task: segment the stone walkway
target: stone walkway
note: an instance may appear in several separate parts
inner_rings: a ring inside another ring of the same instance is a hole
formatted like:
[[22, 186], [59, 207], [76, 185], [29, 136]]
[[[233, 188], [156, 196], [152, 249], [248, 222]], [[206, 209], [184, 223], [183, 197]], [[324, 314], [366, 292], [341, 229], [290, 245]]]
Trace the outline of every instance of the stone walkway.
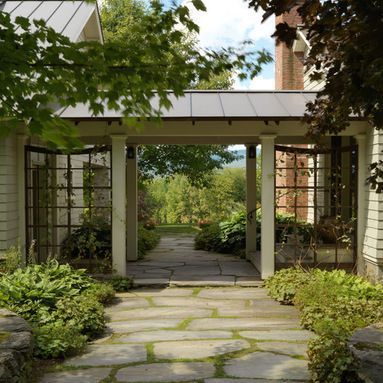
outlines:
[[[40, 383], [168, 383], [172, 382], [199, 383], [261, 383], [304, 382], [309, 380], [306, 355], [307, 342], [313, 334], [299, 328], [298, 311], [293, 307], [281, 306], [267, 296], [267, 291], [261, 287], [245, 287], [240, 285], [259, 284], [259, 276], [251, 264], [232, 256], [222, 255], [192, 250], [192, 237], [184, 236], [179, 238], [167, 237], [162, 240], [160, 246], [143, 261], [129, 265], [129, 269], [134, 275], [136, 285], [150, 285], [117, 295], [114, 305], [107, 308], [108, 324], [105, 336], [89, 346], [84, 354], [67, 360], [53, 371], [45, 374]], [[190, 286], [195, 285], [204, 287], [179, 287], [178, 284]], [[154, 288], [154, 284], [167, 286]]]
[[132, 262], [128, 264], [128, 275], [134, 279], [135, 286], [190, 286], [258, 286], [262, 284], [259, 273], [250, 262], [231, 255], [194, 250], [194, 236], [186, 234], [179, 234], [172, 236], [166, 236], [161, 239], [160, 243], [155, 249], [145, 256], [144, 261]]
[[298, 313], [294, 307], [282, 306], [267, 297], [266, 289], [260, 288], [229, 287], [213, 288], [182, 288], [174, 287], [162, 289], [137, 289], [127, 293], [118, 294], [115, 304], [107, 309], [109, 319], [107, 335], [89, 346], [87, 352], [82, 355], [66, 360], [64, 371], [47, 373], [41, 383], [179, 382], [200, 383], [260, 383], [303, 382], [308, 380], [307, 360], [305, 356], [308, 339], [312, 336], [309, 332], [299, 329]]

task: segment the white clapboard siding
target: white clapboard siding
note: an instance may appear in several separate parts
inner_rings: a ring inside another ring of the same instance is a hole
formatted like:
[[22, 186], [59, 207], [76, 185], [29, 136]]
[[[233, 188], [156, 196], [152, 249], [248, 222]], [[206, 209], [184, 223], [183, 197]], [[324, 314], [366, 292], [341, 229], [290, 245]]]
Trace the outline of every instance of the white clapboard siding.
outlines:
[[[363, 254], [365, 259], [372, 263], [378, 264], [383, 262], [383, 209], [382, 211], [383, 194], [377, 194], [374, 190], [366, 189], [366, 225], [363, 246]], [[383, 134], [371, 128], [367, 135], [367, 157], [366, 159], [367, 165], [378, 160], [383, 160], [382, 149], [383, 151]]]
[[0, 140], [0, 251], [6, 249], [12, 245], [16, 245], [18, 240], [18, 217], [17, 194], [17, 183], [16, 166], [17, 162], [16, 147], [16, 138], [13, 136]]

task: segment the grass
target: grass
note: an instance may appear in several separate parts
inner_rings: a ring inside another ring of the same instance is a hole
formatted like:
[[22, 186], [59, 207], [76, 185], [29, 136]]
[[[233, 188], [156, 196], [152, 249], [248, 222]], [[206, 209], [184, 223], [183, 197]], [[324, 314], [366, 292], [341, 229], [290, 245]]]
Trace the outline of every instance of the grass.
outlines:
[[162, 224], [157, 226], [156, 226], [155, 230], [161, 235], [178, 234], [195, 234], [198, 232], [198, 228], [190, 224]]

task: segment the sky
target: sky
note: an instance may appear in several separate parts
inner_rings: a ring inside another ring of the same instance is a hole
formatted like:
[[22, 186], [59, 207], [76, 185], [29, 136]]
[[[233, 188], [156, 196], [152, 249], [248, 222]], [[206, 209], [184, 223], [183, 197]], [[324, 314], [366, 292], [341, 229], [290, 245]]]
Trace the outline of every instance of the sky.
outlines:
[[[264, 48], [274, 55], [274, 39], [270, 37], [274, 30], [275, 21], [272, 16], [265, 22], [261, 24], [262, 12], [256, 12], [252, 9], [248, 9], [248, 2], [241, 0], [203, 0], [207, 8], [207, 12], [198, 12], [190, 5], [192, 18], [200, 26], [200, 43], [202, 47], [219, 49], [220, 47], [231, 46], [235, 46], [242, 41], [248, 39], [252, 39], [255, 43], [255, 48], [260, 49]], [[261, 73], [255, 79], [242, 82], [237, 78], [234, 85], [234, 89], [247, 90], [245, 89], [267, 90], [274, 89], [274, 62], [265, 66]], [[184, 3], [191, 4], [189, 0], [183, 0]], [[164, 2], [169, 4], [172, 0], [164, 0]]]

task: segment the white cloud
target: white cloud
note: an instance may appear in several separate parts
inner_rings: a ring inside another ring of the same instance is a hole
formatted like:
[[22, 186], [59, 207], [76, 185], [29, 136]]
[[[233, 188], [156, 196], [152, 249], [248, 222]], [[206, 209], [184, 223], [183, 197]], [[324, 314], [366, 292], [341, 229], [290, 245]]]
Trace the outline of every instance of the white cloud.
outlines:
[[234, 84], [234, 89], [241, 90], [274, 90], [275, 88], [275, 79], [273, 78], [266, 78], [260, 75], [261, 76], [257, 76], [253, 79], [254, 80], [241, 82], [237, 77]]
[[[261, 24], [262, 16], [262, 12], [256, 12], [252, 9], [248, 8], [248, 4], [242, 0], [203, 0], [207, 8], [207, 12], [201, 12], [197, 11], [192, 7], [190, 7], [192, 19], [200, 26], [200, 40], [201, 46], [206, 47], [217, 48], [227, 45], [234, 45], [246, 39], [252, 39], [256, 41], [263, 38], [269, 38], [274, 31], [275, 22], [273, 17], [270, 17], [265, 23]], [[184, 1], [187, 5], [191, 2]]]

